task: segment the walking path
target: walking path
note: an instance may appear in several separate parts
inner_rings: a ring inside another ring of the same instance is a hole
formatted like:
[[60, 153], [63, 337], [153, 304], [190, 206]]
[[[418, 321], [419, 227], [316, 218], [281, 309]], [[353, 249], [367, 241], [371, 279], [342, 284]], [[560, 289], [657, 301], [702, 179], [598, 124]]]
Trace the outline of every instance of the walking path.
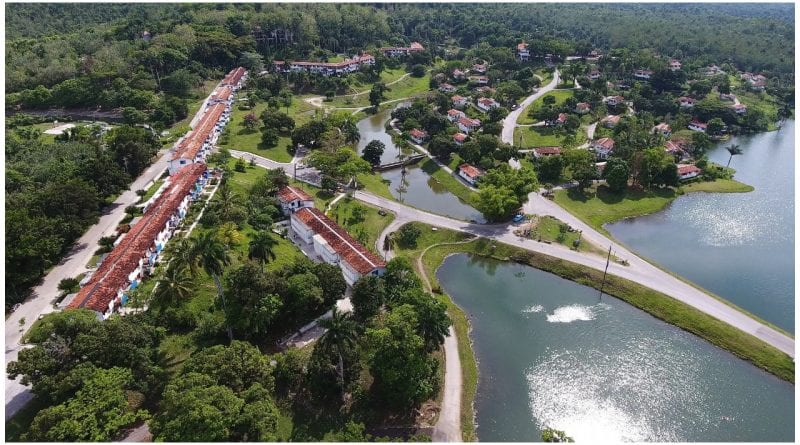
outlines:
[[[324, 96], [315, 96], [313, 97], [305, 98], [304, 101], [310, 105], [319, 108], [325, 107], [323, 103], [325, 98]], [[334, 98], [343, 98], [350, 97], [354, 98], [366, 94], [370, 92], [370, 90], [364, 90], [364, 91], [352, 94], [339, 96], [334, 96]], [[328, 107], [343, 110], [355, 110], [353, 114], [370, 107]], [[395, 80], [386, 84], [387, 87], [399, 82], [411, 75], [407, 73]], [[394, 102], [409, 99], [407, 98], [402, 98], [380, 103], [381, 105]]]
[[[587, 225], [552, 202], [544, 200], [536, 193], [531, 193], [525, 213], [548, 214], [540, 206], [548, 206], [549, 214], [579, 230], [592, 242], [599, 246], [612, 246], [614, 255], [629, 262], [628, 266], [612, 263], [608, 269], [608, 273], [627, 279], [665, 294], [700, 310], [762, 340], [794, 358], [794, 339], [754, 319], [734, 308], [654, 266]], [[589, 253], [575, 251], [563, 246], [543, 243], [519, 237], [513, 233], [517, 226], [513, 224], [480, 224], [470, 223], [426, 212], [367, 192], [357, 191], [352, 195], [359, 200], [395, 212], [398, 218], [421, 222], [431, 225], [469, 233], [479, 236], [490, 238], [525, 249], [541, 253], [599, 270], [605, 270], [605, 258]], [[264, 166], [271, 164], [282, 165], [271, 160], [262, 165], [258, 159], [257, 164]]]
[[514, 131], [517, 125], [517, 121], [522, 112], [533, 102], [555, 88], [558, 84], [559, 80], [559, 72], [556, 68], [553, 73], [553, 78], [550, 83], [540, 89], [535, 93], [527, 97], [515, 110], [511, 111], [507, 117], [503, 121], [503, 127], [501, 135], [501, 141], [509, 144], [513, 144], [514, 135]]

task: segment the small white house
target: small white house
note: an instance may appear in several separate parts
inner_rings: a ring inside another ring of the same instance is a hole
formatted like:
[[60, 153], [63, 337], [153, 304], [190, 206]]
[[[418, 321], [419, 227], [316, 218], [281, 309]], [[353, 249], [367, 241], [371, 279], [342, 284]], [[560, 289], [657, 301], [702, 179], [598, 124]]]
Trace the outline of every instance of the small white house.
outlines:
[[475, 186], [480, 177], [484, 175], [484, 172], [476, 167], [466, 163], [458, 166], [458, 172], [459, 176], [471, 185]]
[[639, 69], [634, 72], [634, 77], [638, 78], [636, 79], [648, 80], [650, 79], [653, 73], [653, 71], [644, 69]]
[[477, 100], [476, 102], [479, 109], [484, 112], [488, 112], [493, 109], [501, 107], [500, 104], [492, 98], [488, 98], [482, 97]]
[[679, 179], [682, 181], [694, 178], [698, 176], [702, 173], [701, 169], [692, 164], [685, 164], [679, 165], [677, 167]]
[[604, 101], [607, 105], [614, 106], [624, 103], [624, 97], [620, 96], [611, 96], [605, 98]]
[[577, 104], [574, 111], [579, 114], [585, 114], [590, 112], [591, 110], [591, 105], [585, 102], [581, 102]]
[[598, 159], [607, 159], [609, 155], [610, 155], [614, 148], [615, 142], [613, 139], [605, 137], [594, 141], [591, 143], [590, 148], [596, 152]]
[[454, 107], [458, 108], [462, 108], [466, 106], [469, 100], [465, 97], [457, 95], [456, 95], [451, 98]]
[[465, 117], [458, 120], [458, 126], [461, 131], [468, 134], [473, 131], [475, 131], [480, 128], [481, 124], [481, 120], [468, 118]]
[[679, 105], [682, 108], [693, 108], [696, 102], [696, 100], [690, 97], [687, 97], [683, 96], [678, 99]]
[[293, 212], [301, 208], [314, 206], [314, 199], [302, 189], [290, 186], [284, 186], [277, 192], [277, 197], [284, 215], [289, 215]]
[[453, 139], [456, 145], [461, 146], [466, 140], [468, 136], [466, 134], [460, 133], [456, 133], [453, 135]]
[[688, 125], [688, 129], [692, 130], [693, 131], [701, 132], [705, 133], [707, 129], [707, 124], [696, 120], [692, 120]]
[[456, 87], [448, 83], [443, 83], [439, 85], [438, 89], [440, 92], [447, 93], [452, 93], [456, 91]]
[[669, 137], [672, 133], [671, 127], [666, 123], [659, 123], [659, 124], [653, 127], [652, 132], [655, 133], [659, 133], [666, 137]]
[[423, 144], [428, 138], [428, 134], [426, 131], [415, 128], [409, 131], [409, 136], [411, 140], [418, 144]]
[[456, 122], [461, 119], [466, 117], [466, 114], [462, 111], [455, 109], [450, 109], [449, 111], [448, 109], [447, 117], [450, 122]]

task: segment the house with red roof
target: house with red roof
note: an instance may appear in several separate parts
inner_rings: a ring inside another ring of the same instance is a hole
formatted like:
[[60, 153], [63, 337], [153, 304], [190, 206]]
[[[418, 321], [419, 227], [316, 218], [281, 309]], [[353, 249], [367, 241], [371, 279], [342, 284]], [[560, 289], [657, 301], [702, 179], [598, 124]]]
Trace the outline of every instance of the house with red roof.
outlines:
[[479, 109], [484, 112], [488, 112], [495, 108], [499, 108], [500, 104], [492, 98], [483, 97], [476, 100], [476, 104]]
[[230, 71], [225, 77], [221, 83], [222, 86], [226, 86], [232, 89], [233, 93], [239, 90], [247, 78], [248, 74], [247, 70], [242, 67], [237, 67]]
[[607, 105], [614, 106], [624, 103], [624, 97], [620, 96], [611, 96], [605, 98], [604, 101]]
[[475, 131], [481, 127], [481, 121], [477, 119], [465, 118], [458, 119], [458, 126], [461, 131], [468, 134], [472, 131]]
[[299, 240], [306, 244], [312, 244], [314, 252], [318, 257], [327, 263], [339, 266], [348, 285], [352, 285], [362, 277], [367, 275], [382, 276], [386, 270], [385, 262], [352, 237], [349, 233], [327, 217], [323, 212], [313, 207], [303, 207], [291, 214], [290, 223], [294, 239]]
[[589, 74], [588, 76], [590, 80], [596, 80], [600, 78], [601, 76], [601, 72], [597, 69], [592, 69]]
[[660, 123], [653, 127], [652, 132], [655, 133], [661, 133], [664, 137], [669, 137], [672, 133], [671, 127], [666, 123]]
[[460, 69], [457, 68], [453, 70], [452, 75], [453, 79], [458, 80], [464, 80], [466, 77], [466, 73]]
[[701, 169], [692, 164], [678, 164], [677, 167], [678, 176], [680, 181], [688, 180], [694, 178], [698, 176], [702, 173]]
[[682, 108], [693, 108], [696, 102], [696, 100], [690, 97], [683, 96], [678, 98], [679, 106]]
[[599, 159], [607, 159], [610, 154], [613, 150], [615, 145], [615, 141], [611, 138], [605, 137], [600, 139], [595, 140], [590, 144], [590, 148], [595, 151], [596, 154]]
[[374, 65], [375, 61], [374, 56], [365, 53], [360, 55], [356, 55], [339, 62], [294, 61], [287, 62], [283, 61], [276, 61], [272, 64], [277, 72], [305, 72], [327, 76], [338, 76], [358, 71], [363, 66]]
[[475, 73], [481, 74], [485, 74], [487, 70], [487, 65], [488, 64], [485, 63], [481, 64], [474, 64], [472, 67], [471, 71]]
[[423, 144], [427, 140], [429, 135], [426, 131], [415, 128], [408, 133], [411, 140], [418, 144]]
[[561, 154], [561, 147], [555, 146], [549, 146], [547, 147], [537, 147], [533, 150], [533, 154], [535, 158], [539, 158], [553, 156], [557, 156]]
[[466, 134], [460, 133], [456, 133], [453, 135], [453, 139], [456, 145], [461, 146], [465, 142], [468, 137]]
[[591, 111], [591, 105], [585, 102], [581, 102], [577, 104], [574, 111], [579, 114], [585, 114]]
[[636, 69], [634, 73], [634, 77], [638, 79], [646, 80], [650, 79], [653, 73], [653, 71], [645, 69]]
[[278, 190], [277, 197], [284, 215], [289, 215], [293, 212], [301, 208], [314, 206], [314, 200], [310, 195], [300, 188], [287, 185]]
[[687, 126], [689, 130], [706, 133], [707, 128], [707, 124], [698, 120], [692, 120]]
[[672, 71], [678, 71], [681, 69], [682, 65], [680, 61], [676, 59], [671, 59], [668, 65], [669, 69]]
[[557, 125], [563, 125], [567, 120], [569, 116], [568, 114], [564, 113], [560, 113], [555, 121], [556, 126]]
[[488, 85], [490, 79], [486, 76], [472, 76], [468, 79], [473, 82], [474, 82], [479, 85]]
[[521, 61], [526, 61], [530, 60], [530, 52], [528, 46], [528, 44], [523, 41], [517, 45], [516, 52], [517, 58]]
[[454, 107], [458, 108], [462, 108], [466, 106], [468, 102], [468, 98], [458, 95], [456, 95], [451, 98]]
[[450, 109], [447, 113], [447, 117], [450, 122], [456, 122], [461, 119], [466, 117], [466, 114], [462, 111], [455, 109]]
[[447, 93], [452, 93], [456, 91], [456, 87], [448, 83], [443, 83], [439, 85], [438, 89], [440, 92]]
[[737, 114], [745, 114], [747, 110], [747, 106], [741, 103], [739, 103], [731, 106], [731, 107], [734, 111]]
[[165, 191], [145, 208], [142, 216], [118, 242], [67, 306], [68, 309], [89, 309], [97, 312], [100, 319], [106, 319], [127, 302], [129, 290], [136, 288], [159, 259], [161, 252], [185, 216], [191, 203], [197, 199], [208, 175], [205, 164], [197, 163], [184, 168], [169, 178]]
[[677, 139], [673, 139], [675, 140], [670, 140], [665, 143], [665, 151], [670, 154], [679, 159], [683, 159], [688, 158], [688, 149], [686, 144], [683, 140]]
[[197, 125], [174, 145], [172, 158], [167, 165], [171, 176], [185, 166], [195, 162], [202, 162], [213, 147], [219, 135], [229, 119], [230, 113], [230, 106], [223, 103], [218, 103], [210, 106], [204, 111]]
[[467, 163], [463, 163], [458, 168], [458, 175], [472, 186], [476, 186], [478, 180], [486, 173], [479, 168]]
[[406, 56], [416, 52], [424, 51], [424, 46], [417, 42], [413, 42], [407, 47], [383, 47], [379, 50], [386, 56], [393, 57], [402, 56]]
[[621, 115], [609, 115], [605, 117], [600, 121], [603, 126], [607, 128], [612, 128], [616, 127], [619, 123], [621, 119]]

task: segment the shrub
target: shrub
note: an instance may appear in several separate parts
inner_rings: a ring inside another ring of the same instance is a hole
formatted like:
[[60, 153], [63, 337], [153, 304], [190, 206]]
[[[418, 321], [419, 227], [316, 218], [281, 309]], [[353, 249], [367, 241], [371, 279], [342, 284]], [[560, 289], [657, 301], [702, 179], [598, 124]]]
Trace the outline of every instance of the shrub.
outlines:
[[413, 224], [406, 224], [397, 231], [396, 238], [401, 247], [410, 248], [416, 247], [416, 242], [418, 238], [421, 234], [421, 230], [417, 226]]
[[72, 278], [65, 278], [60, 281], [58, 285], [58, 290], [59, 290], [66, 294], [72, 293], [78, 291], [80, 284], [78, 279]]

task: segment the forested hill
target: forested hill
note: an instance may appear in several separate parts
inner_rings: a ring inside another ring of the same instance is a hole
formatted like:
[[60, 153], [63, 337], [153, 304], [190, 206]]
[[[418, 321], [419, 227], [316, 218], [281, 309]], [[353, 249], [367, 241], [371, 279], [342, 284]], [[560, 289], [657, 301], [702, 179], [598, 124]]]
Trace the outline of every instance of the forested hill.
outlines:
[[701, 57], [712, 63], [732, 62], [747, 70], [766, 70], [792, 74], [794, 58], [794, 4], [753, 5], [717, 4], [572, 4], [523, 4], [481, 5], [445, 4], [428, 6], [406, 5], [399, 7], [391, 17], [400, 27], [399, 31], [411, 37], [431, 41], [444, 41], [449, 37], [454, 38], [459, 45], [468, 47], [482, 40], [498, 45], [523, 36], [532, 40], [542, 36], [556, 37], [607, 50], [612, 48], [651, 49], [659, 53], [679, 57]]
[[[235, 37], [246, 36], [257, 26], [265, 30], [286, 29], [296, 34], [301, 51], [310, 51], [315, 46], [334, 51], [345, 51], [368, 46], [414, 40], [439, 44], [453, 41], [464, 48], [483, 40], [496, 44], [506, 44], [520, 37], [531, 39], [557, 37], [579, 47], [592, 46], [605, 50], [622, 47], [634, 49], [649, 48], [659, 53], [681, 57], [702, 57], [713, 63], [731, 62], [745, 70], [765, 70], [791, 76], [794, 68], [794, 4], [788, 4], [391, 4], [379, 4], [371, 6], [319, 4], [270, 4], [46, 4], [10, 4], [6, 6], [6, 35], [9, 40], [70, 33], [103, 23], [113, 23], [127, 30], [167, 32], [177, 24], [191, 24], [195, 27], [220, 27]], [[117, 32], [114, 37], [119, 38], [126, 34]]]

